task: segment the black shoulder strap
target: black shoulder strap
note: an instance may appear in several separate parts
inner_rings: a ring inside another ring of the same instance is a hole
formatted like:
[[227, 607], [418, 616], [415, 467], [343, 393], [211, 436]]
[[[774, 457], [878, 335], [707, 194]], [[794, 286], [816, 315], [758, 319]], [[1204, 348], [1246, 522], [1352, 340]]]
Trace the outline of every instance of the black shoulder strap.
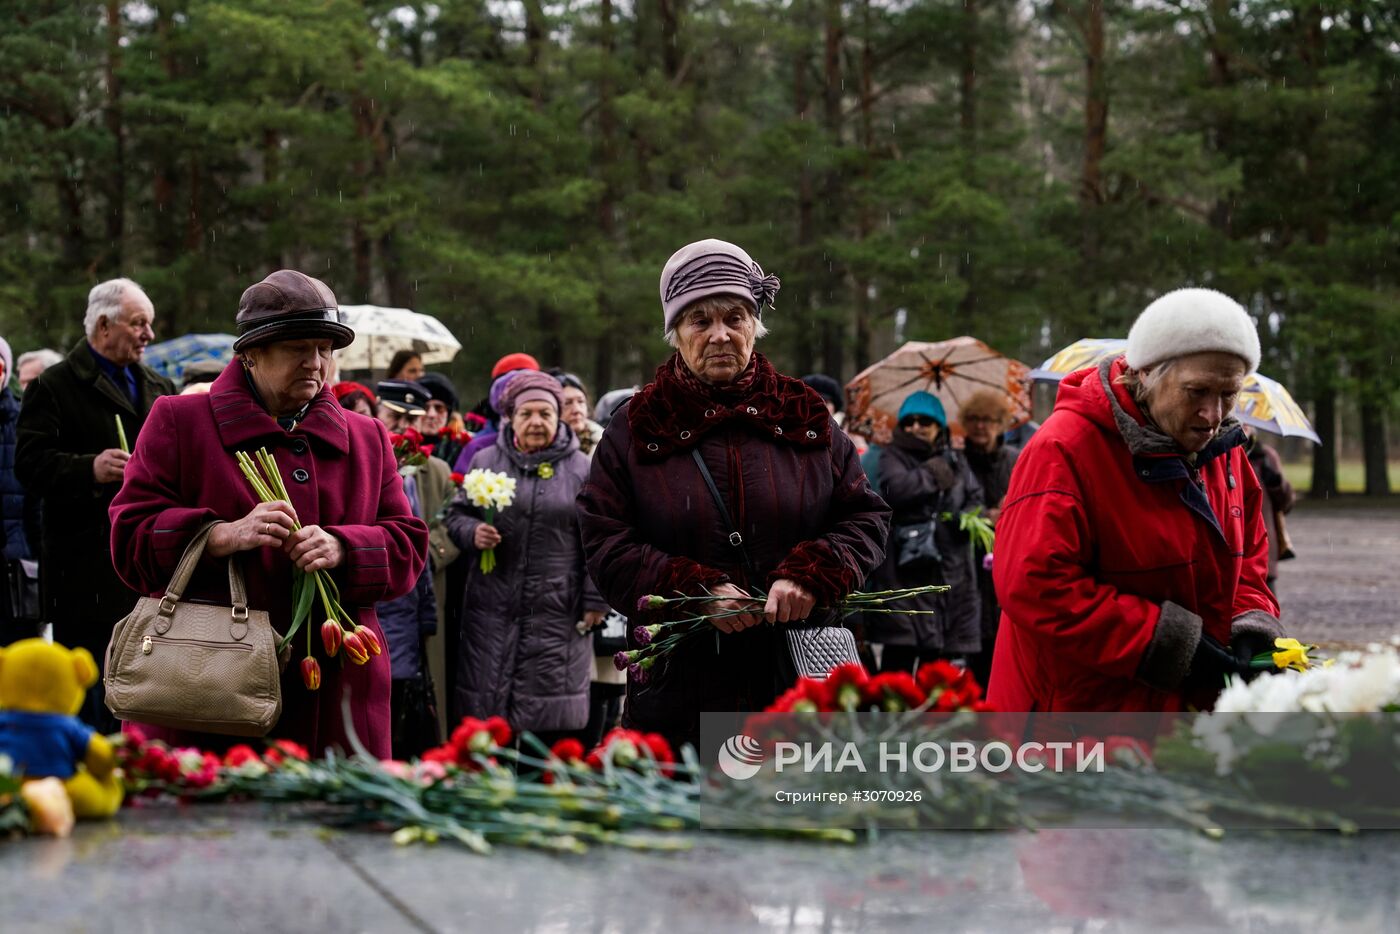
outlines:
[[729, 544], [736, 549], [743, 565], [750, 578], [750, 584], [758, 582], [758, 576], [745, 547], [742, 535], [736, 530], [724, 499], [719, 491], [698, 447], [692, 448], [692, 456], [707, 487], [712, 496], [727, 529], [729, 533], [728, 538]]

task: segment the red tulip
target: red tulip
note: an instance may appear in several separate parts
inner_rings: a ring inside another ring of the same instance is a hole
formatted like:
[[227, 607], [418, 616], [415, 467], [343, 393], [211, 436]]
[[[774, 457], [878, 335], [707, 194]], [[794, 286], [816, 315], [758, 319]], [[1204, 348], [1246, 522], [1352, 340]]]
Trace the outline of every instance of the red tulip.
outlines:
[[342, 645], [344, 634], [344, 630], [339, 622], [332, 620], [326, 620], [321, 627], [321, 636], [326, 653], [328, 657], [334, 657]]
[[318, 690], [321, 683], [321, 673], [319, 664], [314, 657], [308, 656], [301, 661], [301, 672], [303, 681], [308, 690]]
[[357, 626], [355, 632], [360, 638], [366, 650], [376, 656], [382, 655], [382, 647], [377, 637], [372, 631], [363, 626]]
[[357, 632], [348, 632], [343, 635], [343, 648], [346, 655], [354, 664], [362, 665], [367, 663], [370, 655], [364, 643]]

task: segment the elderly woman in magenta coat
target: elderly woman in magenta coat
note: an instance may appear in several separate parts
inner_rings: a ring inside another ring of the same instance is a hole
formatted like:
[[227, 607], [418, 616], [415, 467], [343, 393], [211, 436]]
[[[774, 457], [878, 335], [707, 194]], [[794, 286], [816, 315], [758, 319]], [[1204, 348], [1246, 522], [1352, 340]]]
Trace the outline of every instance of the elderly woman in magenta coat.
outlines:
[[[373, 606], [410, 591], [425, 563], [428, 537], [427, 525], [411, 512], [385, 428], [379, 421], [341, 409], [325, 383], [333, 349], [348, 345], [355, 335], [341, 322], [335, 296], [324, 283], [292, 270], [279, 270], [244, 292], [237, 316], [236, 356], [205, 395], [161, 398], [151, 413], [112, 508], [112, 551], [118, 573], [135, 591], [162, 594], [188, 541], [203, 524], [218, 519], [187, 597], [221, 602], [229, 599], [224, 563], [207, 557], [241, 559], [251, 606], [268, 611], [275, 630], [285, 633], [291, 618], [292, 569], [329, 570], [337, 581], [345, 608], [384, 643]], [[390, 658], [382, 653], [358, 667], [342, 653], [330, 660], [313, 637], [323, 679], [318, 691], [307, 690], [295, 664], [288, 665], [282, 677], [283, 713], [272, 735], [298, 741], [316, 753], [333, 746], [348, 750], [347, 726], [375, 756], [390, 756]], [[263, 447], [275, 456], [292, 502], [260, 503], [236, 464], [235, 453]], [[218, 740], [146, 726], [149, 735], [180, 743], [217, 744]], [[351, 724], [343, 723], [342, 697], [349, 700]]]
[[[590, 572], [609, 604], [631, 612], [642, 595], [715, 595], [714, 610], [742, 613], [714, 621], [716, 637], [693, 640], [650, 671], [646, 683], [629, 682], [623, 724], [664, 734], [674, 742], [696, 742], [701, 712], [760, 710], [782, 689], [779, 624], [831, 618], [817, 608], [830, 607], [860, 586], [882, 559], [890, 510], [870, 488], [848, 435], [835, 428], [823, 398], [801, 381], [779, 374], [753, 346], [766, 330], [759, 316], [779, 287], [740, 247], [720, 240], [704, 240], [685, 247], [670, 258], [660, 278], [666, 337], [678, 350], [610, 422], [594, 456], [589, 481], [578, 499]], [[730, 530], [692, 457], [699, 451], [745, 544], [753, 574], [730, 541]], [[633, 622], [657, 621], [639, 612]], [[761, 594], [760, 603], [743, 600]]]
[[1277, 601], [1266, 584], [1268, 547], [1262, 515], [1263, 493], [1243, 450], [1244, 435], [1232, 412], [1245, 377], [1259, 365], [1260, 347], [1254, 323], [1243, 308], [1225, 295], [1206, 289], [1182, 289], [1159, 298], [1142, 313], [1130, 332], [1126, 354], [1070, 375], [1061, 383], [1054, 412], [1025, 448], [1015, 467], [997, 526], [994, 580], [1003, 615], [994, 652], [988, 701], [998, 709], [1014, 711], [1168, 711], [1210, 708], [1228, 675], [1251, 677], [1248, 661], [1282, 635]]

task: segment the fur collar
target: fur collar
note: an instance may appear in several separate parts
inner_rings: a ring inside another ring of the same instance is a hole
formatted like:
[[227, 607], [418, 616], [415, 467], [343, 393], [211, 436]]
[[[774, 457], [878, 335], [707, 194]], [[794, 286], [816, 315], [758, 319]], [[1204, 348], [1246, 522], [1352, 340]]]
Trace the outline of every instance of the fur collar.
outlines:
[[626, 414], [638, 455], [643, 460], [659, 460], [695, 447], [712, 430], [733, 422], [759, 437], [804, 448], [822, 448], [830, 446], [832, 421], [823, 401], [817, 393], [800, 380], [779, 374], [761, 353], [754, 352], [749, 369], [733, 384], [717, 387], [703, 383], [691, 374], [677, 352], [657, 369], [655, 379], [630, 399]]

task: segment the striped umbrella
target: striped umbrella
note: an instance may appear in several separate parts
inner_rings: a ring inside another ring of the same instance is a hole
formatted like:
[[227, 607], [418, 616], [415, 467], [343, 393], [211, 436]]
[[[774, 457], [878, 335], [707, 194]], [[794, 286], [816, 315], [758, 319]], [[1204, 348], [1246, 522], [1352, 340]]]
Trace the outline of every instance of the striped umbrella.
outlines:
[[[1248, 377], [1237, 401], [1235, 413], [1242, 423], [1285, 437], [1301, 437], [1320, 444], [1320, 438], [1313, 429], [1306, 415], [1285, 387], [1273, 379], [1256, 372]], [[1086, 338], [1067, 346], [1030, 373], [1030, 379], [1057, 382], [1070, 372], [1096, 365], [1103, 359], [1117, 356], [1126, 351], [1126, 339]]]
[[225, 365], [232, 360], [235, 336], [226, 334], [215, 333], [211, 334], [191, 334], [159, 343], [147, 345], [141, 361], [162, 375], [176, 381], [182, 379], [186, 368], [195, 363], [212, 362]]
[[900, 407], [907, 397], [917, 391], [926, 391], [938, 397], [956, 434], [958, 414], [962, 401], [980, 389], [990, 388], [1006, 394], [1011, 403], [1014, 424], [1022, 424], [1030, 418], [1028, 371], [1023, 363], [1007, 357], [974, 338], [965, 336], [934, 343], [910, 342], [856, 376], [846, 387], [848, 400], [846, 428], [882, 444], [889, 443]]

